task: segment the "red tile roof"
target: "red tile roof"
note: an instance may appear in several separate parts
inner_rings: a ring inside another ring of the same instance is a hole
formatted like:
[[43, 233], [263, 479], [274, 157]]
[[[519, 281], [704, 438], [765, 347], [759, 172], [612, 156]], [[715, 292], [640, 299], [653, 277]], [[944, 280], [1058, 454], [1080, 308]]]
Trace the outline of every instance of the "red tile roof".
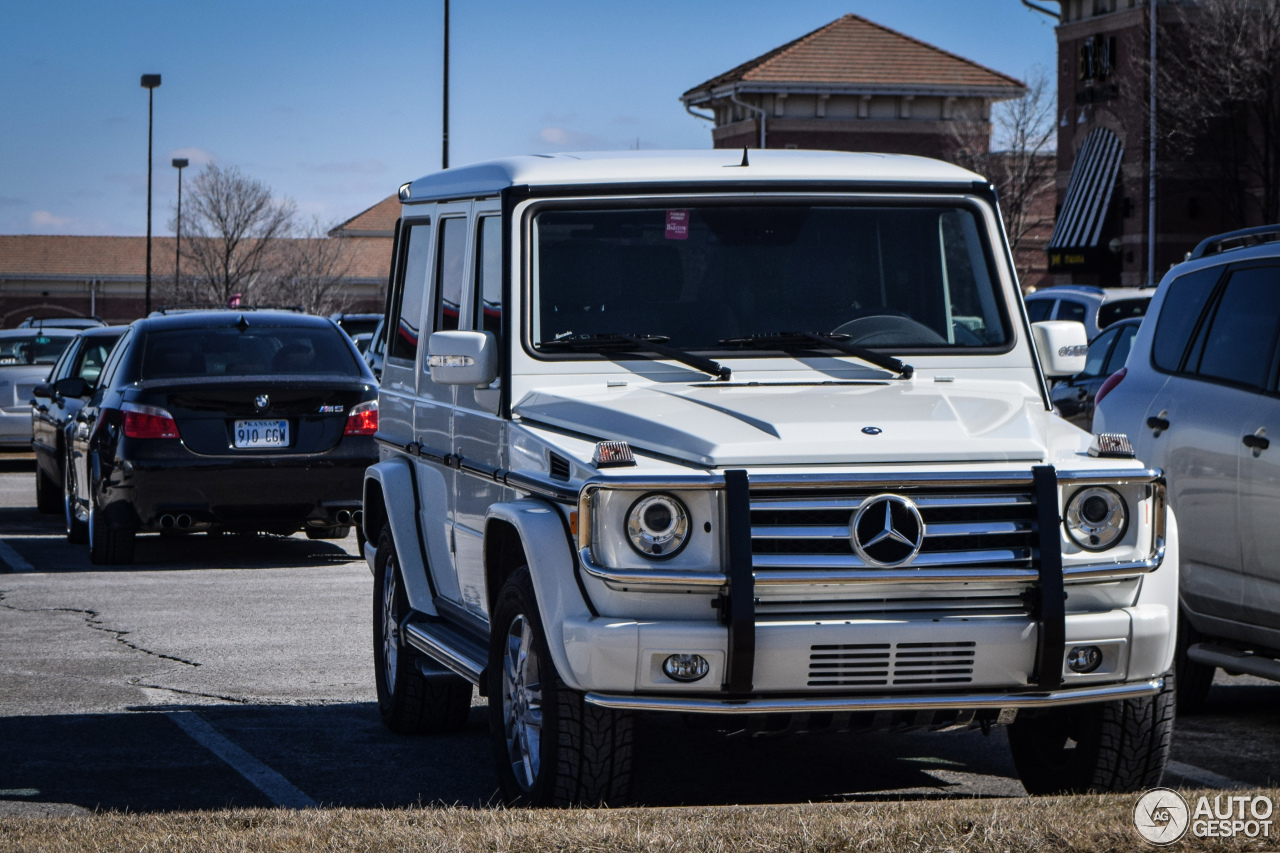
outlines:
[[[146, 241], [145, 237], [119, 237], [40, 235], [0, 235], [0, 278], [19, 279], [37, 277], [41, 279], [61, 278], [74, 279], [140, 280], [145, 277]], [[383, 237], [365, 237], [349, 240], [350, 277], [385, 281], [389, 274], [392, 239]], [[172, 277], [175, 246], [175, 237], [155, 237], [153, 241], [152, 278]]]
[[1026, 85], [1015, 78], [853, 14], [848, 14], [835, 21], [686, 91], [684, 98], [736, 82], [791, 84], [846, 85], [851, 87], [926, 88], [950, 89], [987, 88], [1005, 89], [1012, 98]]
[[393, 236], [395, 223], [401, 215], [401, 205], [397, 195], [392, 195], [333, 228], [329, 231], [329, 236]]

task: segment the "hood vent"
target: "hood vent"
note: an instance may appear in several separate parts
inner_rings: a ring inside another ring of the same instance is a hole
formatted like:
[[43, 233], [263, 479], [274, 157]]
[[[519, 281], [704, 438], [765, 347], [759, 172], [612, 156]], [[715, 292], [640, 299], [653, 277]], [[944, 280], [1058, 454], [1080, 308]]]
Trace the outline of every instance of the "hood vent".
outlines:
[[555, 453], [549, 453], [549, 466], [550, 476], [552, 479], [566, 482], [570, 480], [571, 469], [569, 461]]

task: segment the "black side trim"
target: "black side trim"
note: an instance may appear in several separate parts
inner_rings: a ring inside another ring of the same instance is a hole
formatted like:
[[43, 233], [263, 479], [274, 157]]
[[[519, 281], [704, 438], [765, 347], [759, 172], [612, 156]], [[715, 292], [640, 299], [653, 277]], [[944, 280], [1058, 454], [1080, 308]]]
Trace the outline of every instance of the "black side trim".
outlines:
[[749, 481], [746, 470], [724, 471], [727, 521], [728, 595], [721, 597], [721, 619], [728, 627], [728, 648], [725, 689], [732, 694], [752, 693], [755, 650], [754, 582], [752, 556]]
[[438, 593], [435, 587], [430, 563], [425, 545], [425, 539], [422, 527], [422, 514], [421, 499], [414, 466], [410, 463], [408, 468], [410, 475], [413, 494], [415, 531], [429, 589], [433, 602], [438, 600]]
[[1062, 685], [1062, 665], [1065, 642], [1065, 599], [1060, 528], [1061, 523], [1056, 470], [1053, 466], [1034, 466], [1032, 470], [1036, 505], [1039, 540], [1038, 546], [1039, 598], [1036, 608], [1036, 614], [1039, 621], [1039, 645], [1036, 661], [1036, 683], [1042, 689], [1054, 689]]
[[457, 454], [450, 453], [415, 442], [403, 444], [380, 435], [374, 435], [375, 441], [393, 450], [474, 476], [538, 495], [561, 503], [576, 504], [579, 496], [578, 491], [529, 474], [479, 465]]
[[578, 589], [591, 616], [596, 618], [600, 615], [589, 594], [582, 577], [581, 566], [577, 550], [567, 517], [563, 513], [557, 512], [568, 544], [573, 565], [573, 574]]

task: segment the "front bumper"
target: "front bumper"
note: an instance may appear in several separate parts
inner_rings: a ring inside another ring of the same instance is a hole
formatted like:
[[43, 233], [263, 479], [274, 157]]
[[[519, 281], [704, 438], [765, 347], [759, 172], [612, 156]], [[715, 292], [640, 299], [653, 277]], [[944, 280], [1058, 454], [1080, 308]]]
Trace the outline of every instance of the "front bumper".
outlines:
[[585, 697], [586, 703], [619, 710], [723, 714], [876, 712], [883, 711], [982, 710], [1046, 708], [1139, 698], [1155, 695], [1164, 688], [1163, 677], [1137, 682], [1106, 686], [1046, 691], [948, 695], [944, 694], [895, 696], [749, 698], [745, 699], [624, 695], [589, 692]]

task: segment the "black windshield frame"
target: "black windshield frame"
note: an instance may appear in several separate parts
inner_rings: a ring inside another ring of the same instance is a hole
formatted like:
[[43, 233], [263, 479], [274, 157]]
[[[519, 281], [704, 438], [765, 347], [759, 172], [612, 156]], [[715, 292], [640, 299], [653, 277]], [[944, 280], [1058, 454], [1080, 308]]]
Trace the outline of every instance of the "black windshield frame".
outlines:
[[[534, 314], [534, 265], [535, 218], [547, 210], [588, 211], [652, 210], [656, 208], [723, 208], [795, 206], [818, 208], [936, 208], [944, 210], [962, 210], [971, 213], [1003, 340], [993, 345], [950, 345], [936, 346], [872, 345], [867, 348], [896, 356], [993, 356], [1013, 351], [1021, 334], [1020, 316], [1010, 312], [1004, 277], [1008, 273], [1005, 253], [994, 250], [986, 213], [998, 216], [984, 199], [965, 194], [947, 198], [934, 193], [914, 195], [908, 191], [892, 196], [836, 193], [805, 194], [785, 193], [744, 196], [736, 194], [660, 195], [629, 196], [620, 198], [603, 196], [536, 199], [521, 210], [521, 253], [520, 264], [522, 303], [519, 332], [521, 345], [527, 355], [538, 361], [652, 360], [652, 355], [621, 353], [600, 354], [587, 351], [547, 351], [535, 345]], [[790, 359], [811, 357], [815, 350], [824, 355], [845, 356], [840, 350], [813, 345], [802, 356], [788, 348], [779, 349], [681, 345], [688, 351], [720, 360], [747, 359]]]

